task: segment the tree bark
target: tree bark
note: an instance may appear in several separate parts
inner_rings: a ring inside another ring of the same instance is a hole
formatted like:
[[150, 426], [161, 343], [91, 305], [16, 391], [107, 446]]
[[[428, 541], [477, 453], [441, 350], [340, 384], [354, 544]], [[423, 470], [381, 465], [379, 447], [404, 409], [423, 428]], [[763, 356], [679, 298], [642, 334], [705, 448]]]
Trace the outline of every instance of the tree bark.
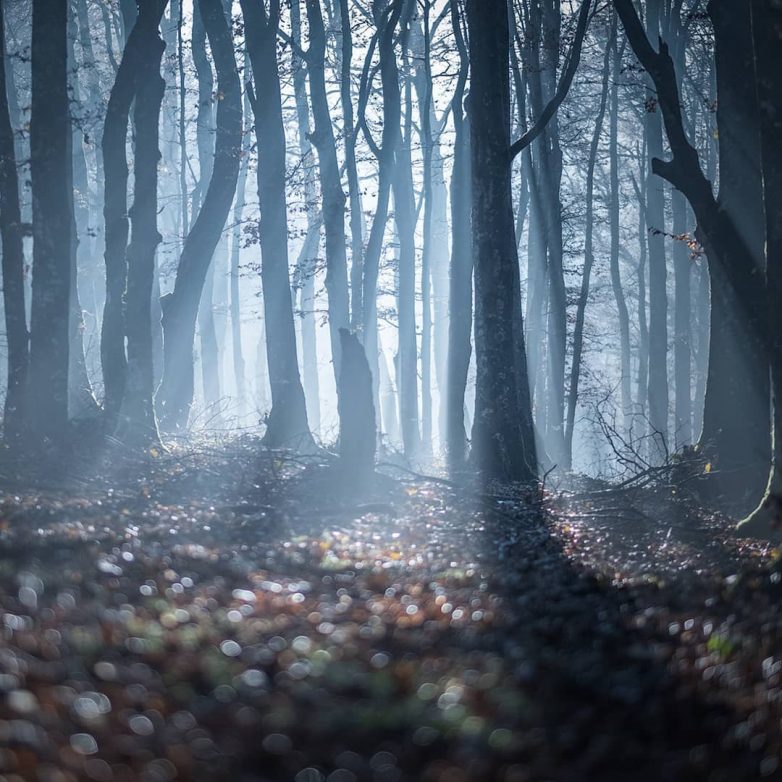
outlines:
[[276, 45], [280, 11], [279, 3], [273, 0], [268, 11], [260, 0], [242, 0], [242, 8], [246, 25], [247, 49], [255, 82], [256, 96], [250, 99], [254, 114], [259, 158], [257, 181], [261, 213], [260, 231], [267, 356], [272, 399], [264, 442], [271, 447], [287, 446], [307, 447], [311, 441], [304, 394], [299, 373], [295, 329], [291, 300], [288, 260], [287, 209], [285, 186], [286, 144], [283, 123]]
[[185, 241], [178, 267], [174, 290], [165, 300], [163, 310], [164, 354], [164, 373], [156, 398], [160, 424], [167, 431], [184, 430], [193, 398], [193, 347], [199, 303], [209, 268], [234, 198], [241, 156], [242, 126], [241, 92], [230, 29], [220, 0], [198, 0], [217, 73], [217, 87], [222, 99], [217, 104], [216, 139], [213, 172], [199, 212]]
[[345, 233], [345, 195], [342, 189], [333, 128], [328, 101], [325, 77], [326, 37], [320, 5], [321, 0], [306, 0], [310, 45], [307, 56], [311, 100], [314, 123], [314, 133], [310, 136], [318, 155], [326, 254], [326, 288], [328, 296], [328, 315], [335, 379], [339, 382], [341, 345], [340, 330], [348, 328], [350, 323], [350, 314]]
[[610, 232], [610, 245], [609, 264], [612, 290], [617, 308], [620, 343], [620, 396], [622, 408], [622, 417], [625, 430], [629, 430], [632, 414], [630, 343], [629, 316], [619, 265], [620, 219], [620, 202], [618, 142], [619, 84], [624, 46], [620, 48], [614, 35], [612, 66], [612, 82], [610, 100], [609, 139], [609, 168], [610, 190], [609, 220]]
[[448, 372], [445, 398], [446, 412], [446, 451], [450, 473], [457, 473], [464, 469], [467, 456], [467, 434], [465, 424], [465, 396], [472, 349], [473, 301], [473, 263], [471, 229], [471, 171], [469, 126], [464, 109], [464, 98], [469, 66], [468, 50], [462, 32], [462, 13], [455, 1], [451, 6], [451, 15], [459, 56], [460, 67], [452, 105], [454, 128], [454, 156], [451, 183], [451, 230], [452, 234], [450, 266], [450, 314], [448, 338]]
[[17, 164], [7, 89], [4, 10], [5, 2], [0, 2], [0, 236], [2, 240], [2, 271], [4, 312], [8, 350], [7, 365], [7, 384], [3, 422], [3, 434], [6, 442], [13, 446], [21, 436], [24, 424], [24, 412], [23, 407], [29, 360], [28, 331], [26, 318], [24, 270], [25, 264]]
[[132, 237], [127, 251], [128, 269], [126, 302], [127, 376], [117, 429], [117, 438], [133, 447], [148, 447], [159, 442], [153, 399], [154, 385], [152, 321], [152, 298], [155, 272], [155, 254], [161, 239], [157, 224], [158, 201], [159, 121], [166, 84], [160, 72], [165, 45], [159, 33], [159, 25], [168, 0], [143, 0], [140, 4], [136, 24], [141, 52], [134, 111], [135, 140], [133, 205], [130, 210]]
[[475, 462], [487, 477], [507, 481], [534, 482], [537, 468], [522, 322], [519, 274], [512, 203], [510, 142], [509, 31], [507, 4], [502, 0], [467, 0], [467, 15], [470, 38], [471, 95], [469, 113], [471, 132], [472, 173], [472, 236], [475, 265], [475, 285], [476, 301], [475, 328], [477, 379], [473, 443]]
[[67, 3], [63, 0], [36, 0], [33, 4], [32, 59], [32, 96], [30, 142], [33, 203], [33, 269], [27, 418], [33, 446], [43, 445], [46, 440], [62, 441], [68, 430], [68, 410], [69, 320], [73, 207], [69, 173], [70, 141], [71, 130], [67, 87]]
[[773, 0], [752, 0], [751, 5], [755, 68], [760, 125], [762, 175], [765, 218], [766, 297], [770, 331], [769, 350], [772, 396], [772, 460], [765, 494], [758, 508], [740, 527], [741, 532], [779, 537], [782, 520], [782, 312], [779, 305], [782, 298], [782, 8]]
[[594, 175], [608, 96], [608, 83], [610, 56], [615, 37], [616, 29], [614, 20], [606, 47], [603, 65], [603, 77], [600, 100], [595, 127], [590, 147], [587, 169], [586, 188], [585, 239], [584, 262], [580, 295], [578, 301], [574, 331], [572, 361], [566, 418], [565, 438], [566, 460], [562, 466], [568, 470], [572, 467], [574, 429], [583, 349], [583, 336], [586, 309], [589, 297], [591, 273], [594, 262], [593, 237], [594, 233]]

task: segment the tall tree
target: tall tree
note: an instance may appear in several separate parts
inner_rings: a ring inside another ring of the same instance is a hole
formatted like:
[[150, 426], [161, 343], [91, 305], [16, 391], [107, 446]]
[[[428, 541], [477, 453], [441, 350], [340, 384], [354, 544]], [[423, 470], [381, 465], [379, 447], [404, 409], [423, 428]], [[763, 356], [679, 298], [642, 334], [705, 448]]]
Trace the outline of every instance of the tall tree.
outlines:
[[267, 10], [263, 0], [242, 0], [248, 55], [252, 68], [256, 94], [251, 97], [258, 149], [257, 185], [261, 211], [260, 235], [262, 259], [261, 271], [264, 299], [267, 357], [272, 398], [272, 406], [268, 417], [265, 441], [270, 446], [307, 446], [311, 439], [304, 395], [299, 372], [295, 331], [290, 289], [287, 222], [287, 202], [285, 188], [286, 143], [283, 121], [276, 43], [280, 20], [280, 0], [273, 0]]
[[23, 230], [19, 194], [19, 187], [13, 127], [9, 107], [9, 97], [7, 88], [6, 69], [4, 2], [0, 2], [0, 236], [2, 240], [2, 268], [4, 312], [8, 349], [7, 368], [7, 386], [3, 422], [3, 433], [7, 442], [14, 443], [21, 435], [24, 421], [23, 406], [29, 359], [28, 340], [24, 287], [24, 265]]
[[156, 401], [161, 426], [170, 432], [186, 426], [193, 395], [193, 347], [197, 314], [204, 285], [216, 247], [222, 233], [235, 193], [241, 157], [242, 131], [242, 98], [231, 32], [220, 0], [198, 0], [217, 74], [217, 87], [222, 99], [218, 103], [216, 118], [216, 138], [213, 171], [197, 217], [186, 239], [179, 262], [173, 293], [166, 298], [163, 309], [164, 355], [164, 370]]
[[329, 331], [336, 379], [340, 378], [340, 330], [349, 326], [350, 318], [345, 230], [345, 195], [342, 188], [333, 127], [329, 108], [325, 74], [326, 36], [321, 9], [321, 0], [306, 0], [310, 44], [307, 59], [314, 128], [310, 139], [317, 150], [322, 202], [322, 217], [325, 236], [326, 260], [326, 287], [328, 298]]
[[456, 86], [452, 101], [452, 112], [454, 128], [454, 152], [451, 185], [451, 230], [452, 234], [450, 266], [450, 314], [448, 340], [448, 367], [447, 385], [444, 403], [446, 407], [446, 451], [450, 470], [455, 473], [463, 468], [467, 454], [467, 434], [465, 424], [465, 397], [472, 346], [473, 302], [473, 264], [471, 238], [471, 174], [469, 124], [465, 115], [464, 100], [469, 68], [469, 55], [463, 31], [463, 12], [460, 8], [460, 2], [451, 2], [451, 17], [459, 58], [459, 68]]
[[117, 436], [128, 444], [144, 447], [158, 442], [159, 438], [153, 401], [154, 383], [152, 321], [152, 298], [155, 273], [155, 253], [161, 239], [157, 224], [158, 204], [159, 120], [166, 85], [160, 71], [165, 45], [158, 28], [168, 0], [139, 0], [139, 12], [134, 29], [138, 28], [139, 48], [142, 53], [137, 79], [134, 113], [135, 144], [133, 205], [130, 210], [132, 233], [127, 253], [128, 267], [126, 302], [127, 368], [126, 385], [120, 412]]
[[475, 268], [475, 335], [477, 374], [475, 421], [473, 427], [473, 445], [476, 462], [487, 476], [504, 480], [530, 482], [536, 479], [537, 463], [522, 322], [519, 272], [511, 188], [509, 56], [509, 21], [506, 0], [467, 0], [467, 15], [470, 38], [471, 87], [469, 113], [471, 134], [472, 184], [472, 239]]
[[768, 356], [770, 360], [773, 416], [772, 421], [773, 446], [771, 467], [766, 492], [759, 507], [740, 527], [744, 532], [778, 537], [782, 518], [782, 313], [779, 303], [782, 298], [782, 8], [773, 0], [752, 0], [751, 7], [755, 73], [759, 111], [764, 212], [765, 216], [766, 294], [770, 331]]
[[67, 58], [67, 0], [36, 0], [33, 4], [32, 45], [32, 99], [30, 127], [31, 178], [33, 201], [33, 283], [31, 311], [30, 358], [27, 399], [27, 419], [34, 446], [42, 445], [45, 440], [60, 441], [67, 435], [68, 416], [69, 318], [73, 197], [70, 187], [70, 115], [68, 103]]
[[586, 190], [586, 211], [585, 216], [586, 230], [581, 290], [578, 302], [574, 332], [570, 384], [567, 404], [565, 437], [566, 449], [564, 466], [569, 469], [572, 465], [573, 439], [582, 359], [585, 315], [589, 294], [592, 269], [594, 264], [594, 184], [595, 170], [608, 97], [608, 86], [610, 54], [613, 47], [616, 30], [614, 22], [605, 48], [601, 94], [595, 127], [590, 146], [587, 167]]

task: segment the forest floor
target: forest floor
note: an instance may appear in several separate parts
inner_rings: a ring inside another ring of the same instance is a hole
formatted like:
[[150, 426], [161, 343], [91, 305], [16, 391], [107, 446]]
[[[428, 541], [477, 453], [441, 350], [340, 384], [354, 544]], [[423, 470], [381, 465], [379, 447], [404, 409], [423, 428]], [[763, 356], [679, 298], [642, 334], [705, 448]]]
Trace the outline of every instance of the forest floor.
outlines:
[[[248, 437], [222, 446], [186, 447], [155, 453], [143, 464], [131, 464], [114, 454], [41, 472], [34, 484], [0, 465], [0, 549], [0, 778], [5, 782], [224, 780], [318, 782], [462, 782], [550, 780], [720, 780], [782, 779], [782, 588], [770, 546], [734, 537], [732, 520], [705, 513], [670, 490], [550, 492], [537, 501], [510, 493], [471, 493], [397, 472], [359, 501], [339, 496], [328, 471], [264, 451]], [[97, 460], [104, 474], [87, 479]]]

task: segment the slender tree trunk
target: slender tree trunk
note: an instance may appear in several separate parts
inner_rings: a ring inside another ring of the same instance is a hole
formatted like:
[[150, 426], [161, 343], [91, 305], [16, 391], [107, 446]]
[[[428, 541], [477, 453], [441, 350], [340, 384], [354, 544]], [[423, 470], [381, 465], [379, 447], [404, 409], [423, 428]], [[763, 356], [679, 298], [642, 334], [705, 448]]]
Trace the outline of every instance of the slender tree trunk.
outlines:
[[328, 296], [329, 327], [335, 378], [340, 381], [340, 329], [350, 327], [350, 315], [345, 234], [345, 198], [341, 182], [334, 135], [327, 95], [325, 77], [325, 60], [326, 38], [320, 6], [320, 0], [306, 0], [310, 45], [307, 58], [309, 69], [309, 81], [315, 132], [310, 136], [317, 151], [323, 207], [322, 212], [325, 237], [326, 257], [326, 288]]
[[394, 92], [398, 97], [399, 85], [399, 75], [394, 49], [394, 37], [403, 6], [402, 0], [395, 0], [387, 19], [377, 13], [378, 37], [378, 49], [383, 97], [383, 127], [381, 147], [375, 151], [378, 162], [378, 189], [376, 207], [364, 258], [363, 281], [363, 322], [362, 335], [369, 365], [373, 375], [373, 387], [377, 409], [379, 409], [379, 397], [378, 388], [379, 356], [377, 310], [377, 290], [380, 261], [387, 224], [391, 189], [395, 159], [400, 142], [400, 100], [393, 100]]
[[[193, 16], [192, 51], [198, 84], [198, 108], [196, 122], [196, 131], [199, 168], [199, 176], [193, 198], [193, 212], [196, 217], [211, 178], [214, 158], [214, 113], [213, 104], [214, 82], [212, 68], [206, 53], [206, 33], [198, 4], [195, 4]], [[220, 382], [218, 346], [214, 315], [214, 280], [217, 262], [215, 258], [207, 273], [199, 305], [198, 320], [202, 381], [205, 406], [209, 411], [209, 420], [213, 422], [219, 419]]]
[[[230, 280], [230, 306], [233, 366], [238, 404], [238, 413], [241, 418], [245, 416], [247, 405], [246, 372], [242, 341], [242, 313], [240, 287], [240, 267], [242, 236], [242, 221], [246, 198], [246, 186], [249, 164], [251, 131], [246, 127], [242, 150], [241, 163], [233, 212], [233, 227], [231, 239]], [[250, 108], [249, 102], [245, 97], [244, 106], [245, 118], [249, 115]]]
[[472, 349], [473, 301], [473, 263], [471, 229], [471, 162], [469, 124], [464, 113], [464, 95], [469, 66], [466, 43], [461, 31], [462, 21], [458, 3], [451, 3], [451, 16], [459, 53], [460, 67], [452, 107], [454, 127], [454, 156], [451, 183], [451, 229], [452, 233], [450, 271], [450, 314], [448, 340], [448, 372], [446, 392], [446, 450], [450, 472], [455, 473], [464, 469], [467, 456], [467, 434], [465, 424], [465, 396]]
[[353, 43], [349, 5], [349, 0], [339, 0], [342, 46], [341, 57], [340, 92], [343, 117], [343, 131], [345, 151], [345, 165], [348, 182], [350, 217], [351, 251], [351, 325], [354, 330], [360, 331], [363, 321], [363, 252], [362, 203], [356, 158], [356, 132], [352, 101], [351, 76]]
[[106, 293], [101, 332], [101, 357], [104, 385], [104, 409], [110, 432], [114, 428], [124, 392], [127, 369], [123, 301], [127, 280], [127, 249], [129, 230], [127, 193], [129, 173], [126, 148], [130, 109], [136, 90], [137, 73], [142, 61], [142, 38], [140, 30], [137, 35], [129, 34], [108, 103], [102, 138], [102, 152], [104, 175], [104, 214]]
[[25, 264], [17, 166], [7, 87], [4, 10], [5, 2], [0, 1], [0, 236], [2, 240], [2, 271], [4, 312], [8, 350], [7, 369], [7, 384], [3, 422], [3, 433], [6, 443], [15, 444], [22, 433], [24, 418], [23, 407], [29, 360], [24, 284]]
[[173, 293], [165, 299], [163, 312], [164, 350], [164, 373], [156, 399], [161, 426], [168, 431], [185, 429], [193, 396], [193, 346], [199, 302], [215, 249], [222, 233], [235, 194], [241, 155], [242, 129], [241, 93], [230, 29], [220, 0], [198, 0], [217, 73], [217, 87], [222, 97], [217, 110], [215, 157], [212, 175], [198, 215], [185, 242], [179, 264]]
[[[667, 359], [668, 347], [668, 331], [667, 270], [664, 232], [665, 228], [665, 189], [663, 180], [656, 176], [651, 169], [651, 159], [663, 157], [663, 139], [662, 120], [653, 86], [650, 84], [646, 97], [645, 132], [648, 156], [648, 169], [646, 179], [646, 215], [649, 252], [649, 346], [648, 415], [652, 446], [652, 457], [658, 463], [667, 457], [669, 444], [668, 421], [669, 400]], [[656, 41], [660, 33], [660, 0], [650, 0], [647, 9], [646, 28], [647, 36]]]
[[[306, 89], [306, 72], [304, 60], [294, 52], [293, 67], [294, 96], [296, 105], [298, 138], [301, 164], [305, 170], [304, 194], [307, 223], [306, 234], [296, 264], [294, 278], [294, 306], [298, 295], [302, 357], [302, 377], [310, 427], [315, 434], [320, 432], [320, 395], [317, 347], [317, 328], [315, 320], [315, 280], [322, 222], [317, 203], [317, 178], [312, 146], [310, 142], [310, 121]], [[301, 46], [301, 18], [298, 0], [294, 0], [291, 6], [291, 32], [293, 40]], [[330, 328], [330, 335], [333, 341], [333, 328]]]
[[63, 0], [35, 0], [33, 5], [32, 44], [32, 96], [30, 142], [33, 203], [33, 284], [31, 312], [30, 361], [28, 377], [27, 418], [34, 445], [42, 445], [46, 439], [58, 441], [66, 435], [68, 423], [69, 320], [73, 207], [69, 173], [70, 139], [71, 134], [67, 76], [67, 3]]
[[167, 0], [144, 0], [139, 5], [139, 14], [136, 24], [142, 56], [139, 68], [134, 113], [135, 143], [133, 204], [130, 210], [132, 237], [127, 251], [128, 269], [126, 324], [128, 363], [125, 390], [119, 417], [117, 437], [126, 443], [136, 447], [147, 447], [159, 442], [153, 399], [154, 384], [152, 318], [152, 298], [155, 273], [155, 253], [161, 239], [157, 224], [158, 201], [159, 121], [166, 85], [160, 71], [165, 44], [159, 34], [159, 26]]
[[586, 209], [585, 220], [586, 226], [584, 260], [581, 289], [577, 309], [574, 332], [573, 351], [565, 430], [566, 460], [562, 467], [569, 470], [572, 466], [573, 440], [583, 348], [583, 336], [586, 307], [589, 299], [591, 273], [594, 262], [593, 240], [594, 230], [594, 174], [608, 96], [608, 83], [610, 56], [616, 33], [615, 17], [606, 47], [603, 66], [603, 77], [599, 107], [588, 159], [586, 185]]
[[273, 406], [268, 416], [265, 443], [270, 446], [307, 446], [311, 439], [307, 418], [305, 398], [299, 374], [294, 320], [291, 302], [288, 259], [287, 210], [285, 187], [285, 166], [286, 146], [283, 123], [276, 45], [280, 9], [278, 3], [272, 2], [268, 15], [263, 5], [253, 0], [241, 0], [246, 26], [247, 48], [256, 88], [256, 97], [252, 99], [259, 158], [257, 181], [261, 213], [260, 231], [267, 356]]
[[433, 431], [432, 408], [432, 266], [434, 251], [434, 181], [433, 162], [435, 141], [433, 137], [432, 122], [433, 107], [432, 103], [431, 44], [430, 18], [431, 0], [423, 0], [423, 32], [416, 27], [416, 39], [422, 39], [421, 51], [415, 52], [414, 80], [419, 110], [420, 134], [423, 158], [423, 196], [424, 202], [422, 259], [421, 270], [422, 319], [421, 346], [421, 438], [424, 454], [428, 456], [432, 454], [432, 437]]
[[470, 41], [471, 94], [470, 115], [472, 163], [472, 234], [475, 265], [476, 315], [475, 325], [477, 380], [473, 443], [476, 462], [487, 477], [503, 480], [530, 482], [536, 479], [537, 464], [522, 323], [519, 273], [512, 202], [510, 142], [509, 37], [507, 5], [503, 0], [467, 0], [467, 13]]
[[612, 63], [612, 81], [610, 101], [609, 138], [610, 197], [609, 214], [610, 236], [610, 251], [609, 262], [612, 290], [617, 307], [620, 342], [620, 389], [623, 421], [625, 430], [629, 430], [632, 414], [632, 405], [629, 316], [619, 264], [620, 220], [620, 205], [618, 139], [619, 95], [619, 84], [624, 46], [619, 47], [614, 36], [614, 47]]
[[[415, 271], [416, 253], [415, 242], [416, 214], [411, 155], [412, 131], [412, 92], [410, 80], [405, 81], [405, 109], [404, 130], [396, 157], [392, 184], [394, 200], [394, 213], [400, 248], [398, 268], [399, 281], [398, 314], [399, 374], [400, 421], [405, 455], [409, 458], [415, 458], [420, 448], [418, 393], [418, 372], [415, 305], [416, 277]], [[384, 93], [384, 102], [402, 100], [398, 89], [390, 94]]]
[[[89, 269], [91, 258], [88, 242], [88, 237], [91, 221], [89, 176], [83, 142], [84, 132], [72, 123], [71, 152], [69, 163], [69, 173], [74, 206], [71, 239], [71, 265], [69, 336], [70, 341], [69, 362], [69, 418], [82, 419], [99, 413], [99, 406], [94, 396], [88, 374], [84, 348], [84, 338], [86, 329], [79, 291], [79, 281]], [[68, 47], [69, 71], [72, 75], [69, 85], [69, 93], [76, 107], [83, 106], [75, 55], [74, 40], [78, 31], [73, 7], [69, 15]]]

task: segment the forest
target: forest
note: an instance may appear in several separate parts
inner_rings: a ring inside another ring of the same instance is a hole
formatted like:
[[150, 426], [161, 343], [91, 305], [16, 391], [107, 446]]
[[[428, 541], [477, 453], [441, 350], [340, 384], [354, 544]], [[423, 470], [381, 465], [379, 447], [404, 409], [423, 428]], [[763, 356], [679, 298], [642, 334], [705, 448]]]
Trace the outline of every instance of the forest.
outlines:
[[0, 402], [0, 782], [284, 782], [540, 782], [782, 779], [782, 160], [782, 3], [778, 0], [0, 0]]

